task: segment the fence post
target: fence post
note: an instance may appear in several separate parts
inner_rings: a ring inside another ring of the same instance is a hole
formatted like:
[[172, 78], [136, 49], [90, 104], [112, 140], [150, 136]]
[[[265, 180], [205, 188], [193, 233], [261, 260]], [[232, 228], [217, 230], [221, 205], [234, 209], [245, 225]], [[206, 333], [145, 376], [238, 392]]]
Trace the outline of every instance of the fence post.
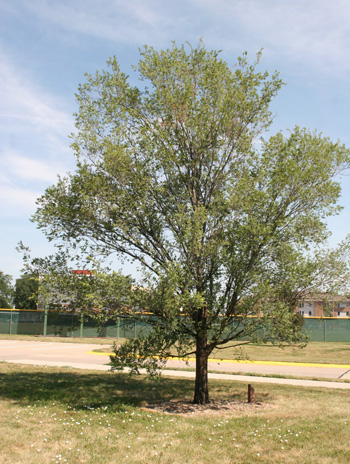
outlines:
[[119, 341], [120, 335], [120, 317], [117, 317], [117, 338]]
[[10, 311], [10, 316], [9, 331], [10, 336], [12, 333], [12, 311]]
[[324, 342], [326, 342], [326, 327], [327, 319], [323, 319], [324, 331]]
[[83, 338], [83, 334], [84, 320], [84, 315], [85, 314], [81, 313], [80, 322], [80, 338]]
[[45, 305], [44, 319], [43, 336], [46, 337], [47, 335], [47, 328], [48, 312], [48, 300], [46, 300]]

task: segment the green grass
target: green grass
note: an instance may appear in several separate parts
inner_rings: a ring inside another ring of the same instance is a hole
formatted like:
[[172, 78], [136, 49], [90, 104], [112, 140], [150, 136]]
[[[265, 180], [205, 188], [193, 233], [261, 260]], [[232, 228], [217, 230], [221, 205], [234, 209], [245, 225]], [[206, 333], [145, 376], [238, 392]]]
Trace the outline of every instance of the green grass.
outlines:
[[[242, 360], [261, 361], [284, 362], [314, 363], [327, 364], [350, 364], [350, 343], [346, 342], [310, 342], [306, 347], [302, 348], [295, 346], [287, 346], [283, 348], [269, 344], [265, 345], [246, 345], [235, 348], [230, 347], [214, 351], [210, 356], [211, 359], [215, 359], [222, 360], [226, 359], [231, 360], [238, 359]], [[103, 352], [110, 352], [110, 347], [96, 349], [96, 351]]]
[[350, 364], [350, 342], [310, 342], [306, 347], [302, 348], [295, 346], [289, 346], [282, 348], [272, 345], [245, 345], [240, 348], [227, 348], [222, 350], [218, 350], [211, 355], [212, 358], [225, 359], [246, 358], [256, 361], [269, 361], [294, 362], [336, 364]]
[[140, 408], [142, 402], [159, 402], [192, 397], [193, 382], [186, 379], [161, 378], [157, 383], [140, 376], [131, 378], [124, 374], [92, 372], [69, 369], [41, 368], [0, 363], [0, 437], [1, 443], [0, 464], [87, 463], [91, 464], [128, 463], [138, 464], [163, 463], [209, 464], [254, 463], [302, 463], [333, 464], [350, 462], [350, 453], [348, 443], [349, 431], [350, 398], [347, 391], [255, 384], [256, 400], [262, 404], [257, 408], [246, 407], [247, 383], [220, 381], [210, 381], [211, 398], [240, 401], [241, 410], [186, 416], [163, 414]]

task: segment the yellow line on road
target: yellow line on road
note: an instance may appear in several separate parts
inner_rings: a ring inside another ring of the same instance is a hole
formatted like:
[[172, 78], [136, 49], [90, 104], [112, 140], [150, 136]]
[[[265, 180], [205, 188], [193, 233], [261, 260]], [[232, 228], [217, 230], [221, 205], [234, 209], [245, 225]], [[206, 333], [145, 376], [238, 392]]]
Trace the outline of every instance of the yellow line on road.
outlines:
[[[323, 364], [319, 363], [287, 362], [263, 361], [236, 360], [219, 359], [209, 358], [208, 362], [211, 363], [221, 364], [222, 363], [245, 364], [270, 365], [288, 366], [305, 367], [335, 368], [350, 369], [350, 365], [344, 364]], [[108, 353], [92, 351], [89, 351], [88, 354], [100, 355], [105, 356], [112, 356], [114, 353]], [[180, 360], [187, 361], [191, 362], [197, 360], [194, 358], [188, 358], [184, 359], [180, 358], [167, 358], [170, 360]]]

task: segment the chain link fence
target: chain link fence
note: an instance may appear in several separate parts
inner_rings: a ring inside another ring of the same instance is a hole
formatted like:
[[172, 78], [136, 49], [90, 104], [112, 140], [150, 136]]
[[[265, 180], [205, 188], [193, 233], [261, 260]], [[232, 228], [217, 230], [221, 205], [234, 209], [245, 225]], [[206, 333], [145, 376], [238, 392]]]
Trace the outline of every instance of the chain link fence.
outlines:
[[[146, 335], [152, 329], [145, 320], [151, 316], [147, 315], [143, 316], [144, 320], [130, 320], [122, 318], [116, 318], [108, 320], [103, 325], [98, 325], [95, 320], [87, 316], [82, 317], [80, 314], [58, 313], [46, 312], [42, 310], [10, 310], [0, 309], [0, 334], [14, 334], [71, 337], [108, 337], [117, 339], [120, 338], [136, 338], [141, 334]], [[350, 318], [321, 318], [309, 317], [304, 319], [303, 331], [308, 335], [311, 341], [338, 342], [350, 342]]]

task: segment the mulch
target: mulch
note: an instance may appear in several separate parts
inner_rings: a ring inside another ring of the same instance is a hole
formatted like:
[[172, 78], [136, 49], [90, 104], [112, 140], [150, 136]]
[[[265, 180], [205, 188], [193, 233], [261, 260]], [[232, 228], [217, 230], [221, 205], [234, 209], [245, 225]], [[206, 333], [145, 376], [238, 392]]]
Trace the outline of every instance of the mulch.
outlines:
[[207, 404], [202, 405], [194, 404], [189, 401], [171, 401], [159, 403], [147, 403], [142, 409], [156, 411], [162, 413], [183, 415], [214, 414], [233, 413], [237, 411], [254, 411], [271, 408], [272, 404], [256, 402], [252, 403], [236, 401], [222, 400], [212, 400]]

